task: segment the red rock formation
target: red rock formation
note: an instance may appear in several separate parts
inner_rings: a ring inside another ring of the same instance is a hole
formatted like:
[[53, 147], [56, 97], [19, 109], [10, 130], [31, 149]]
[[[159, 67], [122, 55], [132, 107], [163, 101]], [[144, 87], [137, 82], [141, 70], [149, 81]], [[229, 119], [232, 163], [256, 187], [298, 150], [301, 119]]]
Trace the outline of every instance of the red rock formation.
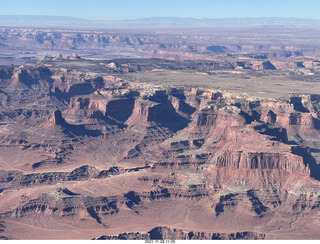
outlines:
[[[320, 148], [316, 141], [319, 136], [319, 95], [293, 96], [277, 100], [253, 98], [214, 90], [209, 88], [155, 87], [145, 83], [136, 83], [109, 75], [87, 74], [75, 69], [62, 69], [58, 67], [41, 68], [23, 66], [5, 74], [1, 89], [10, 99], [1, 106], [0, 167], [0, 217], [5, 226], [2, 236], [17, 239], [30, 238], [38, 239], [44, 235], [59, 231], [59, 238], [70, 239], [77, 237], [87, 239], [105, 235], [102, 239], [133, 238], [154, 238], [155, 233], [164, 238], [199, 239], [268, 238], [318, 238], [319, 199], [320, 191], [318, 158], [314, 156]], [[171, 226], [159, 228], [154, 231], [155, 226]]]
[[288, 153], [271, 153], [259, 152], [261, 153], [253, 152], [244, 152], [240, 151], [236, 152], [227, 151], [222, 155], [217, 157], [216, 161], [216, 165], [220, 167], [231, 167], [241, 169], [253, 169], [272, 170], [287, 171], [293, 173], [299, 173], [309, 175], [311, 171], [303, 163], [303, 158], [299, 156]]

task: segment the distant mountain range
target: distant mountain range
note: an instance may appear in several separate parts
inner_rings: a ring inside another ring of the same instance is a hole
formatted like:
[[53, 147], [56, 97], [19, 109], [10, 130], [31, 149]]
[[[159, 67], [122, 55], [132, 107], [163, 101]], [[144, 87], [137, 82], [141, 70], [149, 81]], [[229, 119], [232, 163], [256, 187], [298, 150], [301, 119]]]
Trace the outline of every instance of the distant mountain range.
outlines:
[[5, 27], [57, 27], [61, 28], [66, 27], [83, 28], [208, 28], [231, 27], [239, 27], [243, 26], [254, 27], [264, 27], [273, 26], [282, 27], [316, 26], [320, 27], [320, 19], [281, 18], [276, 17], [256, 18], [201, 18], [203, 19], [189, 18], [161, 17], [144, 18], [142, 19], [116, 20], [89, 20], [80, 18], [61, 16], [29, 15], [0, 15], [0, 26]]

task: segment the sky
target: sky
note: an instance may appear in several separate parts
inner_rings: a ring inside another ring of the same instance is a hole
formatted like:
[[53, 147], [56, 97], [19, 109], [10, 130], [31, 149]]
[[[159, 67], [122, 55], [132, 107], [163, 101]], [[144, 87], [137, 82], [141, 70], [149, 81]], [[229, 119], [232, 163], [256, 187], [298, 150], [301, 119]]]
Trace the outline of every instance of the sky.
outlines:
[[111, 20], [145, 18], [153, 17], [212, 18], [243, 18], [266, 17], [284, 17], [307, 18], [320, 19], [320, 0], [0, 0], [0, 15], [39, 15], [66, 16], [82, 18], [94, 20]]

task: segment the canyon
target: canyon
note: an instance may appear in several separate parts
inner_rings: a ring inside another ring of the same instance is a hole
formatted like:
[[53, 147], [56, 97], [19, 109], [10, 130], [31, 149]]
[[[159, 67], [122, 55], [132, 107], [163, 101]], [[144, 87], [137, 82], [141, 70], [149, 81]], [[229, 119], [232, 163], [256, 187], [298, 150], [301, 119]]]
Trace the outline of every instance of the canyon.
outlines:
[[[113, 240], [135, 239], [142, 240], [170, 239], [174, 240], [255, 239], [319, 239], [320, 195], [320, 68], [319, 47], [316, 43], [318, 33], [301, 44], [303, 33], [295, 29], [281, 37], [279, 30], [272, 28], [269, 40], [262, 38], [267, 35], [263, 30], [256, 30], [257, 39], [244, 38], [248, 32], [238, 29], [232, 35], [223, 34], [223, 30], [214, 30], [204, 38], [200, 31], [172, 30], [114, 32], [110, 34], [90, 31], [2, 27], [0, 33], [0, 48], [13, 55], [1, 56], [0, 81], [0, 239], [90, 239]], [[288, 34], [296, 37], [286, 44]], [[239, 41], [235, 42], [238, 33]]]

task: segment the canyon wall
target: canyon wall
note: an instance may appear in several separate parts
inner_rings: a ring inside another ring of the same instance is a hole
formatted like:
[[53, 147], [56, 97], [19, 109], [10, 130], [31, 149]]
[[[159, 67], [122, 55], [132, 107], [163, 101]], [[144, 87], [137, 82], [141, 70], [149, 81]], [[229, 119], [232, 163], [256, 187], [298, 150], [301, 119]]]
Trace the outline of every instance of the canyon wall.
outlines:
[[319, 139], [319, 96], [315, 94], [290, 96], [275, 100], [222, 92], [211, 88], [179, 87], [170, 88], [125, 80], [113, 74], [102, 74], [83, 72], [77, 68], [65, 68], [45, 65], [41, 63], [15, 67], [3, 67], [0, 72], [0, 153], [0, 199], [1, 238], [18, 239], [38, 239], [44, 232], [49, 238], [66, 239], [276, 239], [306, 239], [319, 238], [317, 222], [320, 204], [319, 161], [317, 156], [320, 149]]

